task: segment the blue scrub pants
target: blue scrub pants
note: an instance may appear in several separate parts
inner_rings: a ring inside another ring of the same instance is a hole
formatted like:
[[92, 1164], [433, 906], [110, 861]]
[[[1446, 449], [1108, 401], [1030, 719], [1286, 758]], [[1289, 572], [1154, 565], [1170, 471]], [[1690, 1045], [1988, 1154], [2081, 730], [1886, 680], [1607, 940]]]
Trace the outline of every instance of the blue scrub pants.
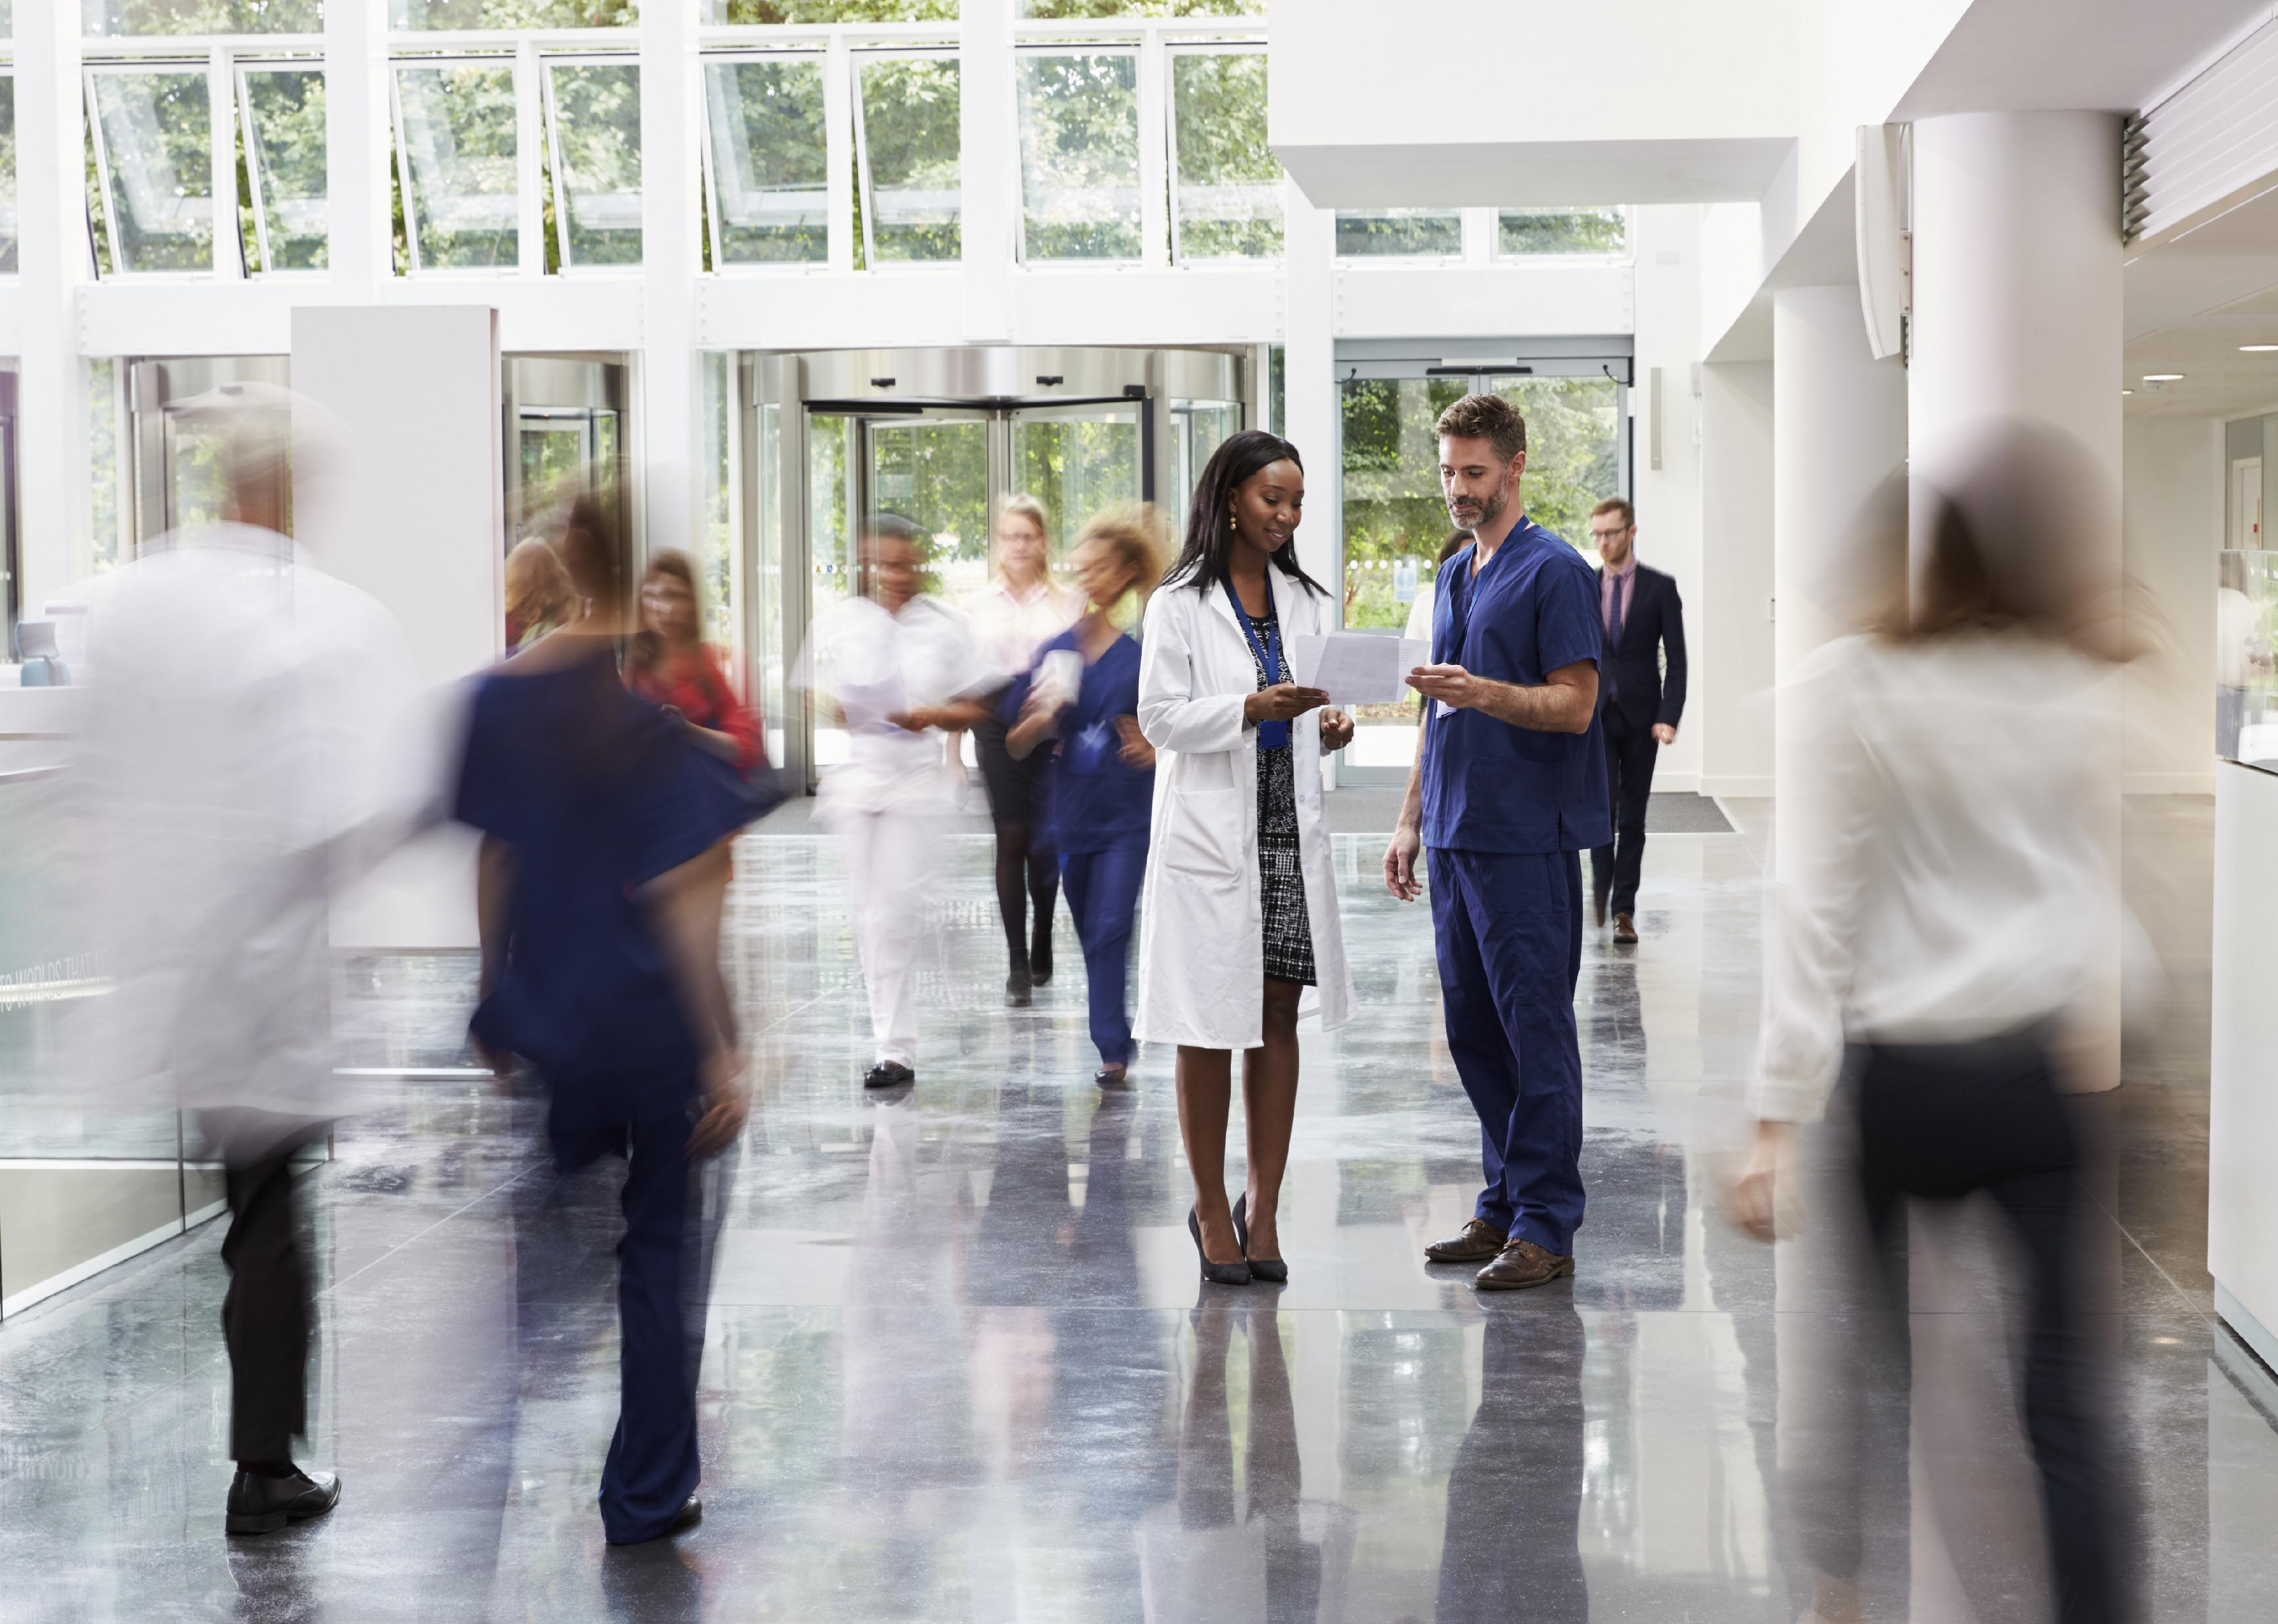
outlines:
[[605, 1460], [599, 1494], [605, 1536], [613, 1544], [638, 1543], [661, 1535], [697, 1485], [699, 1475], [695, 1388], [705, 1294], [698, 1285], [701, 1252], [693, 1211], [695, 1189], [686, 1150], [695, 1079], [625, 1076], [554, 1084], [553, 1133], [557, 1162], [568, 1173], [603, 1154], [624, 1155], [628, 1170], [619, 1199], [626, 1227], [616, 1248], [621, 1335], [621, 1414]]
[[1568, 1256], [1586, 1205], [1579, 1163], [1582, 1142], [1581, 1072], [1573, 1000], [1580, 967], [1582, 925], [1580, 853], [1510, 854], [1433, 849], [1428, 854], [1428, 872], [1449, 1048], [1480, 1122], [1485, 1182], [1476, 1216], [1514, 1238], [1528, 1238], [1554, 1254]]
[[1128, 1065], [1133, 1044], [1126, 1003], [1129, 948], [1150, 842], [1149, 834], [1143, 830], [1118, 839], [1100, 850], [1061, 854], [1062, 880], [1083, 953], [1087, 970], [1090, 1035], [1105, 1066]]

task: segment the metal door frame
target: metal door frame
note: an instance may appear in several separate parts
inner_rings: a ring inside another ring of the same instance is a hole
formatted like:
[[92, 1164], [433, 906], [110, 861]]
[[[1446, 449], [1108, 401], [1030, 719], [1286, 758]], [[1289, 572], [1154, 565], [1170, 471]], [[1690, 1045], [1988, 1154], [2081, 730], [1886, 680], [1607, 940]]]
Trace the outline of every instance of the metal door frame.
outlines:
[[[746, 594], [746, 647], [765, 646], [755, 621], [776, 614], [784, 671], [782, 769], [814, 789], [812, 703], [790, 684], [813, 615], [810, 463], [812, 416], [819, 410], [856, 420], [849, 464], [858, 524], [868, 497], [860, 459], [863, 417], [910, 417], [929, 408], [987, 413], [990, 423], [989, 520], [992, 532], [1002, 499], [1011, 492], [1011, 424], [1015, 411], [1056, 406], [1138, 405], [1141, 436], [1141, 492], [1146, 502], [1172, 486], [1168, 402], [1174, 398], [1222, 402], [1239, 406], [1245, 426], [1261, 420], [1261, 350], [1249, 346], [1132, 349], [994, 346], [915, 349], [748, 353], [738, 369], [738, 410], [744, 470], [740, 552], [747, 580], [757, 582], [764, 557], [762, 507], [772, 479], [781, 584], [779, 601], [769, 605], [756, 590]], [[770, 405], [777, 410], [777, 459], [773, 471], [761, 471], [761, 412]]]

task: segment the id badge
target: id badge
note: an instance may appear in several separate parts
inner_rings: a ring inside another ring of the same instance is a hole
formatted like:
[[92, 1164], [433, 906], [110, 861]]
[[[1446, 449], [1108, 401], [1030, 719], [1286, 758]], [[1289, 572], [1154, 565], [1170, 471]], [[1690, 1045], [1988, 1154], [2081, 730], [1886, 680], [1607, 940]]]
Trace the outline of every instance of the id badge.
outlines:
[[1112, 732], [1111, 725], [1103, 720], [1082, 730], [1068, 742], [1067, 764], [1071, 771], [1081, 776], [1096, 776], [1100, 772]]

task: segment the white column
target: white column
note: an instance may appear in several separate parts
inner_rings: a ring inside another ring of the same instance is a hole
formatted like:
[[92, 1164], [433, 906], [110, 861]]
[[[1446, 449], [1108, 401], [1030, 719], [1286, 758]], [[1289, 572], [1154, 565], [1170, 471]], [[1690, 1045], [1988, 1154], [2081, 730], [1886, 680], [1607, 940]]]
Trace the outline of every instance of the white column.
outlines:
[[698, 146], [700, 109], [693, 34], [693, 0], [657, 0], [643, 7], [640, 34], [644, 288], [643, 346], [638, 376], [643, 418], [635, 486], [642, 503], [645, 549], [691, 548], [700, 486], [692, 471], [696, 433], [697, 377], [694, 286], [700, 264], [694, 226], [698, 213]]
[[1756, 799], [1772, 793], [1771, 687], [1773, 683], [1772, 454], [1774, 402], [1771, 364], [1763, 360], [1704, 364], [1701, 370], [1700, 469], [1701, 579], [1697, 614], [1686, 626], [1697, 693], [1687, 708], [1701, 743], [1701, 792], [1720, 796]]
[[960, 207], [961, 211], [960, 337], [968, 344], [1005, 343], [1013, 337], [1011, 269], [1018, 229], [1018, 153], [1013, 110], [1016, 90], [1011, 0], [966, 0], [961, 9], [960, 59]]
[[[1915, 497], [1911, 511], [1917, 552], [1933, 506], [1923, 499], [1988, 420], [2030, 417], [2075, 435], [2105, 469], [2097, 523], [2076, 540], [2117, 588], [2121, 564], [2122, 267], [2119, 192], [2121, 119], [2113, 113], [2056, 112], [1959, 114], [1917, 121], [1913, 132], [1913, 303], [1909, 426]], [[2119, 1082], [2120, 943], [2114, 940], [2106, 973], [2113, 995], [2097, 1001], [2106, 1015], [2097, 1030], [2079, 1032], [2072, 1057], [2083, 1085], [2109, 1087]], [[2116, 694], [2109, 735], [2098, 742], [2110, 755], [2110, 804], [2097, 811], [2116, 851], [2119, 836], [2119, 719]]]
[[[1845, 535], [1879, 485], [1904, 470], [1907, 442], [1907, 378], [1898, 357], [1877, 362], [1870, 355], [1857, 287], [1845, 283], [1774, 291], [1773, 530], [1776, 678], [1784, 686], [1805, 657], [1841, 628], [1824, 606], [1826, 566], [1840, 557]], [[1790, 768], [1782, 747], [1776, 772], [1784, 780]]]
[[[1303, 568], [1329, 591], [1334, 602], [1342, 604], [1341, 418], [1334, 363], [1334, 226], [1333, 211], [1312, 207], [1293, 180], [1283, 180], [1285, 232], [1283, 318], [1285, 403], [1282, 433], [1304, 458], [1307, 481], [1305, 517], [1294, 542]], [[1324, 784], [1334, 788], [1339, 756], [1324, 755]]]
[[88, 569], [86, 540], [89, 521], [86, 401], [77, 346], [76, 295], [90, 272], [85, 217], [79, 9], [58, 3], [19, 6], [16, 20], [16, 95], [21, 350], [19, 433], [21, 602], [25, 618], [43, 618], [43, 601]]

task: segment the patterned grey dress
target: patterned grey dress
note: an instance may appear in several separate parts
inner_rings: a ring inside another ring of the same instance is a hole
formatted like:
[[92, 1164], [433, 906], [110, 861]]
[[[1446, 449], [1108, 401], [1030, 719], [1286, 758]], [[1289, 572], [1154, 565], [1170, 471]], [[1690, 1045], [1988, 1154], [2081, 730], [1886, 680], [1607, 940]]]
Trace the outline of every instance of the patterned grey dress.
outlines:
[[[1264, 973], [1266, 977], [1308, 986], [1318, 984], [1302, 867], [1295, 788], [1295, 747], [1257, 748], [1257, 831], [1264, 941]], [[1258, 690], [1269, 686], [1259, 647], [1268, 647], [1277, 618], [1270, 607], [1265, 617], [1246, 617], [1256, 639], [1251, 650]], [[1319, 724], [1313, 712], [1291, 721], [1290, 727]]]

